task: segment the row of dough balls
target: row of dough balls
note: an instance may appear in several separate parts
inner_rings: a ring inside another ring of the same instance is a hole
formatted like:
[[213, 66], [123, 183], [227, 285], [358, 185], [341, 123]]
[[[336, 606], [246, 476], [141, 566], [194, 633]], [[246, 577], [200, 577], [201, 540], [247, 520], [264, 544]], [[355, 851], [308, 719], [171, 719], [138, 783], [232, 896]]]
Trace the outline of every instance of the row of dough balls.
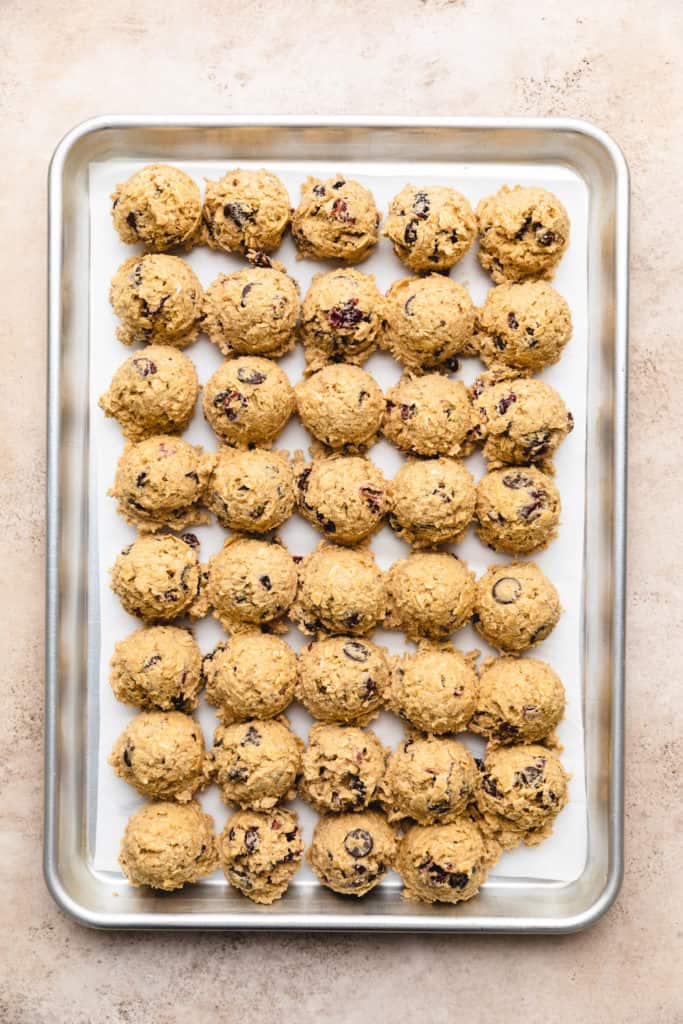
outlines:
[[407, 369], [416, 372], [454, 369], [459, 355], [479, 355], [490, 369], [506, 368], [526, 373], [537, 372], [558, 361], [573, 332], [568, 302], [544, 280], [502, 284], [490, 290], [481, 309], [475, 306], [465, 286], [438, 273], [394, 282], [384, 297], [371, 276], [347, 267], [315, 275], [301, 304], [297, 284], [282, 265], [258, 253], [249, 268], [218, 276], [205, 292], [191, 267], [177, 256], [147, 254], [126, 260], [112, 279], [110, 302], [121, 323], [116, 334], [123, 343], [167, 344], [182, 349], [204, 332], [224, 355], [281, 356], [293, 348], [298, 336], [303, 344], [309, 371], [331, 362], [363, 363], [378, 346], [387, 350]]
[[[369, 189], [341, 174], [325, 180], [310, 176], [302, 185], [299, 206], [292, 212], [288, 192], [279, 177], [267, 170], [230, 169], [217, 181], [207, 180], [203, 205], [197, 183], [182, 170], [161, 163], [144, 167], [115, 189], [111, 198], [113, 223], [122, 241], [158, 252], [201, 244], [226, 252], [271, 251], [277, 249], [289, 224], [300, 256], [321, 260], [336, 259], [352, 265], [366, 259], [378, 243], [381, 216]], [[391, 201], [383, 234], [391, 240], [396, 256], [413, 271], [448, 271], [463, 257], [479, 234], [478, 260], [497, 282], [551, 277], [569, 242], [570, 226], [566, 210], [557, 197], [541, 187], [504, 186], [495, 194], [480, 201], [475, 214], [466, 198], [452, 187], [406, 185]]]

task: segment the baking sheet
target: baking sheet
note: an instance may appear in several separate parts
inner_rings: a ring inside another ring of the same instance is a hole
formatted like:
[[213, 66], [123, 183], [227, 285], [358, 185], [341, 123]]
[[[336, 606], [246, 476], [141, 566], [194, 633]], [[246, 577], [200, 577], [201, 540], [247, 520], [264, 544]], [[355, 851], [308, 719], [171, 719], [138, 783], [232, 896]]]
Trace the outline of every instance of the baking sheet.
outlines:
[[[519, 848], [503, 855], [488, 881], [523, 879], [569, 881], [579, 878], [586, 860], [587, 836], [582, 709], [583, 583], [587, 337], [587, 238], [588, 194], [583, 180], [567, 168], [552, 165], [494, 164], [420, 164], [418, 181], [413, 164], [267, 162], [288, 187], [293, 204], [297, 201], [300, 182], [310, 173], [326, 177], [341, 171], [370, 187], [381, 211], [408, 180], [421, 184], [450, 184], [464, 192], [473, 204], [505, 183], [541, 184], [555, 192], [566, 206], [572, 223], [572, 239], [553, 283], [570, 303], [575, 333], [559, 364], [540, 375], [559, 390], [575, 416], [575, 429], [561, 447], [555, 461], [563, 506], [561, 532], [548, 550], [533, 556], [558, 589], [565, 611], [555, 631], [532, 653], [550, 663], [564, 680], [568, 698], [567, 716], [557, 731], [564, 746], [563, 763], [572, 774], [569, 803], [557, 820], [554, 835], [538, 849]], [[96, 403], [118, 365], [131, 353], [115, 337], [117, 322], [108, 303], [109, 282], [117, 266], [136, 250], [121, 243], [111, 225], [109, 196], [115, 185], [143, 166], [143, 161], [124, 160], [90, 164], [91, 275], [90, 280], [90, 465], [93, 532], [91, 558], [98, 600], [94, 605], [89, 635], [99, 647], [88, 652], [99, 667], [96, 691], [89, 694], [89, 718], [95, 740], [94, 761], [89, 767], [96, 792], [94, 813], [88, 823], [93, 870], [120, 875], [116, 852], [127, 819], [144, 801], [111, 770], [106, 760], [116, 737], [136, 712], [115, 700], [108, 684], [108, 664], [114, 643], [140, 624], [125, 613], [109, 586], [108, 570], [119, 551], [135, 537], [135, 531], [116, 514], [114, 500], [106, 496], [124, 442], [117, 423], [106, 419]], [[205, 287], [220, 273], [244, 268], [244, 260], [201, 247], [186, 257]], [[386, 239], [360, 269], [374, 274], [381, 291], [406, 273]], [[491, 283], [471, 251], [450, 275], [468, 286], [475, 302], [482, 302]], [[296, 515], [279, 532], [292, 554], [305, 554], [318, 544], [320, 535]], [[471, 529], [464, 543], [453, 547], [478, 575], [491, 563], [512, 560], [485, 549]], [[310, 260], [297, 261], [293, 242], [287, 237], [277, 254], [305, 292], [312, 275], [327, 266]], [[204, 383], [223, 359], [216, 348], [203, 336], [186, 350]], [[378, 563], [384, 569], [409, 550], [387, 526], [370, 541]], [[400, 368], [387, 354], [377, 353], [365, 365], [386, 391], [400, 376]], [[204, 177], [218, 178], [228, 168], [224, 162], [170, 160], [201, 183]], [[388, 442], [380, 441], [368, 455], [391, 478], [404, 459]], [[200, 540], [202, 562], [220, 548], [226, 533], [215, 524], [193, 528]], [[403, 733], [396, 717], [384, 712], [371, 726], [386, 745], [395, 746]], [[220, 830], [229, 813], [214, 785], [198, 797]], [[204, 654], [223, 636], [221, 627], [210, 617], [192, 627]], [[311, 438], [295, 419], [278, 439], [277, 448], [307, 448]], [[210, 450], [216, 447], [216, 439], [198, 411], [185, 436]], [[483, 656], [491, 652], [470, 626], [455, 635], [455, 644], [462, 650], [480, 649]], [[280, 361], [294, 384], [301, 376], [305, 361], [300, 347]], [[379, 630], [374, 639], [396, 653], [411, 647], [400, 633]], [[209, 746], [217, 721], [214, 710], [202, 701], [197, 714]], [[313, 720], [302, 707], [293, 704], [287, 713], [294, 727], [304, 738]], [[304, 803], [296, 801], [307, 843], [317, 817]], [[468, 383], [483, 369], [479, 360], [464, 360], [457, 375]], [[477, 479], [484, 473], [484, 462], [478, 453], [466, 461]], [[293, 884], [316, 884], [308, 865], [303, 865]], [[297, 651], [307, 640], [292, 626], [287, 639]], [[478, 755], [484, 745], [478, 738], [465, 735], [463, 739]], [[221, 872], [200, 884], [225, 884]], [[400, 884], [394, 874], [383, 885]]]

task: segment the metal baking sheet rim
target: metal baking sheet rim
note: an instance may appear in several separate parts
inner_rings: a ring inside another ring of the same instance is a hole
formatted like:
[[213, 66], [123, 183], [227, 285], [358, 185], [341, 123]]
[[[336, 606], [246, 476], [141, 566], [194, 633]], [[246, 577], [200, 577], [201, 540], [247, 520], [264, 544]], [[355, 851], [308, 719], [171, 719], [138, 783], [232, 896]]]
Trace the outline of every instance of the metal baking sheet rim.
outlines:
[[[608, 134], [588, 122], [562, 118], [440, 118], [263, 116], [257, 117], [112, 115], [90, 119], [72, 129], [56, 147], [49, 170], [48, 299], [48, 466], [47, 499], [44, 856], [44, 875], [48, 889], [61, 910], [78, 922], [95, 928], [353, 931], [384, 932], [570, 933], [591, 926], [604, 915], [619, 894], [623, 872], [624, 683], [624, 633], [626, 504], [629, 174], [623, 152]], [[610, 766], [607, 799], [608, 864], [603, 886], [589, 904], [574, 914], [554, 917], [470, 915], [466, 917], [440, 915], [439, 911], [400, 914], [358, 912], [265, 914], [254, 911], [227, 912], [121, 913], [97, 910], [76, 898], [67, 885], [68, 864], [59, 845], [58, 815], [60, 794], [59, 735], [60, 686], [58, 636], [60, 603], [61, 405], [61, 345], [63, 318], [63, 188], [69, 156], [88, 137], [108, 130], [143, 129], [326, 129], [460, 131], [503, 134], [497, 158], [503, 158], [506, 141], [515, 133], [571, 134], [603, 151], [614, 177], [613, 340], [612, 365], [612, 473], [611, 602], [609, 736]]]

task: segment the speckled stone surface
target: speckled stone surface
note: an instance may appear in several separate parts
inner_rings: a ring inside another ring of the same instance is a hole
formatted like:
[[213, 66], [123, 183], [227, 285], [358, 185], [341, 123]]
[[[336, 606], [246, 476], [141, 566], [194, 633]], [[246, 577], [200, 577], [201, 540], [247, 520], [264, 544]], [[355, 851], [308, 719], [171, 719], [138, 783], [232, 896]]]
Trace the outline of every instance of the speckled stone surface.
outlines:
[[[197, 17], [182, 3], [121, 0], [116, 6], [79, 0], [5, 0], [0, 6], [0, 135], [4, 160], [0, 226], [5, 245], [2, 279], [0, 407], [4, 448], [0, 505], [5, 578], [12, 582], [3, 602], [0, 740], [0, 1019], [5, 1024], [202, 1024], [209, 1021], [413, 1022], [550, 1020], [555, 1024], [673, 1024], [683, 1018], [680, 976], [681, 832], [679, 716], [682, 644], [679, 403], [683, 391], [680, 324], [683, 138], [681, 117], [683, 6], [675, 0], [576, 0], [572, 3], [484, 0], [347, 0], [343, 5], [311, 0], [205, 0]], [[105, 112], [258, 112], [571, 115], [593, 120], [620, 141], [633, 172], [632, 301], [631, 339], [626, 878], [612, 911], [590, 932], [565, 938], [104, 934], [71, 924], [52, 904], [41, 875], [43, 623], [46, 320], [45, 289], [46, 172], [52, 148], [68, 129], [86, 117]]]

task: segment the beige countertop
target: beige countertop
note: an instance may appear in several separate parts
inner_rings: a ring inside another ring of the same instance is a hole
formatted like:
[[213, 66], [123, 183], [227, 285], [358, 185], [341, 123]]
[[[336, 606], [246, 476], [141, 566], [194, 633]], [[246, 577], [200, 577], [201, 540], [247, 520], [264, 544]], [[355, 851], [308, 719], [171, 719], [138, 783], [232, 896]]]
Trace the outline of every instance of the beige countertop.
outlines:
[[[5, 583], [0, 732], [0, 884], [0, 1019], [6, 1024], [200, 1024], [213, 1020], [267, 1024], [294, 1019], [365, 1024], [369, 1021], [540, 1020], [563, 1022], [670, 1024], [683, 1019], [680, 971], [681, 843], [679, 678], [683, 654], [680, 588], [683, 540], [676, 510], [681, 496], [679, 404], [682, 398], [681, 271], [683, 120], [681, 115], [683, 6], [675, 0], [541, 2], [486, 0], [251, 0], [207, 0], [199, 5], [122, 0], [115, 5], [74, 0], [5, 0], [0, 6], [0, 137], [4, 159], [0, 222], [5, 243], [2, 284], [0, 405], [3, 443], [2, 506]], [[560, 938], [102, 934], [82, 929], [57, 912], [44, 886], [41, 871], [46, 314], [46, 171], [51, 151], [65, 131], [88, 116], [109, 112], [569, 115], [590, 119], [615, 136], [631, 165], [633, 194], [630, 434], [626, 875], [621, 894], [611, 912], [586, 934]]]

